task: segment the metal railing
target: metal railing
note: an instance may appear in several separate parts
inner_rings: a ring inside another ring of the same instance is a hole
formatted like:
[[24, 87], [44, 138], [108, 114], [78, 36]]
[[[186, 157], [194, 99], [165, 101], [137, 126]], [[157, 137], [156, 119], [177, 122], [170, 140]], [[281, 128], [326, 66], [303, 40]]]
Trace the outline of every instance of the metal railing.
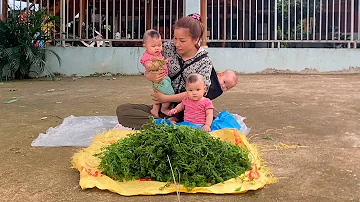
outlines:
[[[183, 16], [184, 4], [182, 0], [60, 0], [60, 11], [58, 15], [62, 18], [60, 31], [61, 37], [60, 41], [75, 41], [98, 40], [105, 39], [103, 40], [114, 42], [141, 42], [143, 34], [147, 29], [153, 28], [159, 31], [163, 39], [170, 39], [172, 36], [172, 27], [176, 20]], [[95, 38], [101, 34], [101, 39]]]
[[[211, 47], [344, 47], [357, 47], [360, 30], [360, 5], [359, 0], [197, 0], [201, 2], [201, 10], [203, 22], [206, 29], [206, 44]], [[141, 45], [143, 33], [148, 29], [153, 28], [159, 31], [164, 39], [172, 39], [172, 27], [175, 21], [184, 15], [185, 7], [185, 0], [30, 0], [41, 8], [47, 8], [52, 14], [57, 15], [61, 18], [60, 25], [57, 29], [58, 33], [56, 41], [62, 41], [62, 44], [83, 41], [106, 41], [123, 46]], [[15, 5], [15, 0], [9, 0], [9, 4]], [[27, 0], [25, 5], [29, 5], [29, 0]]]
[[[12, 6], [11, 10], [22, 10], [33, 4], [41, 8], [47, 8], [52, 14], [60, 17], [60, 24], [56, 28], [58, 33], [55, 41], [62, 42], [63, 45], [68, 42], [70, 43], [74, 42], [105, 41], [114, 43], [119, 42], [141, 42], [143, 34], [146, 30], [152, 28], [159, 31], [163, 39], [167, 40], [172, 38], [172, 27], [176, 20], [180, 18], [184, 15], [184, 7], [185, 5], [183, 0], [36, 0], [26, 1], [21, 4], [14, 0], [9, 0], [8, 4]], [[134, 46], [134, 43], [129, 44]]]
[[206, 24], [207, 30], [207, 40], [208, 44], [225, 43], [233, 42], [248, 43], [267, 43], [268, 47], [274, 47], [286, 46], [287, 43], [296, 44], [292, 46], [302, 46], [296, 43], [308, 44], [310, 43], [327, 44], [335, 44], [334, 47], [339, 46], [338, 44], [345, 43], [349, 46], [357, 43], [360, 30], [360, 7], [359, 0], [206, 0], [206, 14], [207, 20]]

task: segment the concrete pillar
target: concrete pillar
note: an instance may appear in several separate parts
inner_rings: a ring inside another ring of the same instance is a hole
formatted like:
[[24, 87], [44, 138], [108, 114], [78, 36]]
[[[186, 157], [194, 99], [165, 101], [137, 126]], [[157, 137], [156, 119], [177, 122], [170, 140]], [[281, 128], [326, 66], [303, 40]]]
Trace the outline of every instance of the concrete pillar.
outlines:
[[207, 17], [206, 13], [207, 7], [206, 0], [201, 0], [201, 5], [200, 3], [201, 9], [201, 15], [202, 23], [204, 27], [204, 31], [201, 41], [201, 46], [206, 47], [207, 47], [207, 41], [206, 43], [207, 33]]
[[197, 13], [200, 14], [201, 7], [200, 4], [201, 0], [184, 0], [184, 15], [186, 16], [193, 13]]
[[[86, 0], [80, 0], [79, 6], [80, 12], [79, 20], [78, 25], [78, 33], [80, 37], [81, 38], [82, 38], [81, 36], [83, 32], [82, 27], [83, 29], [82, 23], [85, 22], [86, 22], [86, 15], [88, 15], [88, 13], [86, 13]], [[65, 3], [66, 5], [66, 2]], [[86, 33], [86, 30], [85, 31]]]
[[147, 2], [147, 6], [146, 10], [147, 8], [146, 14], [147, 12], [147, 16], [145, 16], [146, 20], [146, 30], [151, 29], [151, 16], [152, 18], [151, 13], [151, 8], [153, 8], [153, 7], [152, 3], [154, 3], [150, 1], [146, 1], [145, 3]]
[[204, 0], [184, 0], [184, 15], [186, 16], [193, 13], [196, 13], [201, 15], [202, 21], [203, 24], [205, 29], [204, 32], [203, 36], [201, 40], [201, 46], [207, 47], [206, 38], [207, 33], [206, 20], [206, 1]]
[[1, 9], [0, 13], [1, 11], [1, 20], [4, 21], [7, 19], [7, 14], [8, 14], [7, 10], [8, 0], [0, 0], [1, 1], [0, 5]]

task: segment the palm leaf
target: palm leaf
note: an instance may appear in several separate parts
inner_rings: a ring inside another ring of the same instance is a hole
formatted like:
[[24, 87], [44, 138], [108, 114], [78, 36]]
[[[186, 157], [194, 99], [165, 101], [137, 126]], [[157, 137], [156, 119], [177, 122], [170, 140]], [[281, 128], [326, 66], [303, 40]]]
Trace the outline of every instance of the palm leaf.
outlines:
[[4, 78], [6, 79], [4, 80], [9, 80], [9, 79], [14, 77], [14, 75], [10, 68], [10, 64], [6, 63], [8, 64], [3, 65], [2, 72], [1, 81], [3, 77]]
[[48, 72], [52, 80], [55, 80], [55, 76], [51, 70], [51, 68], [47, 65], [45, 61], [41, 61], [40, 65], [44, 67], [42, 68], [45, 68]]
[[30, 63], [33, 63], [31, 62], [36, 60], [36, 55], [34, 53], [32, 48], [30, 47], [32, 46], [24, 46], [25, 52], [24, 50], [26, 57], [26, 59], [29, 60]]
[[51, 54], [55, 56], [58, 62], [59, 67], [61, 67], [61, 59], [59, 55], [54, 51], [50, 49], [46, 49], [46, 52]]
[[7, 59], [9, 66], [10, 69], [14, 72], [16, 72], [18, 69], [20, 65], [20, 58], [18, 54], [20, 50], [20, 47], [13, 47], [9, 48], [3, 49], [3, 55], [5, 59]]

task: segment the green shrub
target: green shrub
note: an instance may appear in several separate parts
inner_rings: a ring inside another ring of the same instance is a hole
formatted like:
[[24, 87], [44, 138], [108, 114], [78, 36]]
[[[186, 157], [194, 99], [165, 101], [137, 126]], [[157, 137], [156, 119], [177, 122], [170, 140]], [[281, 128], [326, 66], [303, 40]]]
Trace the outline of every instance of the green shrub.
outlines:
[[[6, 21], [0, 21], [0, 80], [23, 79], [29, 77], [30, 70], [34, 72], [38, 75], [47, 70], [51, 77], [55, 77], [46, 63], [46, 58], [47, 54], [53, 54], [57, 59], [60, 65], [61, 58], [53, 51], [43, 46], [36, 46], [36, 41], [42, 41], [46, 42], [53, 39], [53, 34], [46, 35], [42, 29], [43, 26], [50, 22], [51, 23], [55, 22], [55, 24], [59, 21], [58, 17], [50, 15], [47, 10], [32, 11], [22, 22], [16, 12], [10, 13]], [[36, 33], [41, 33], [37, 36], [35, 36]]]

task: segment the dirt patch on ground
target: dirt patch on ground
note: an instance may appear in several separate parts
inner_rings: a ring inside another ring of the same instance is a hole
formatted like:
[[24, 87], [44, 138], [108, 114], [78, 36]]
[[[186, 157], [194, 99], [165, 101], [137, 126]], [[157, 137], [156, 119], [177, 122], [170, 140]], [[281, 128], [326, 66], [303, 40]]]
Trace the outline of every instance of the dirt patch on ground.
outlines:
[[[263, 153], [263, 157], [279, 181], [260, 190], [238, 195], [181, 194], [182, 201], [324, 201], [360, 201], [360, 196], [360, 144], [360, 75], [239, 75], [239, 85], [213, 102], [218, 111], [225, 109], [248, 117], [245, 121], [252, 129], [250, 133], [250, 142], [258, 144]], [[90, 115], [114, 115], [117, 105], [130, 102], [137, 103], [150, 103], [150, 83], [145, 80], [143, 76], [130, 76], [113, 78], [83, 78], [79, 79], [65, 78], [58, 81], [46, 81], [34, 80], [10, 82], [0, 84], [0, 102], [1, 107], [0, 122], [1, 128], [0, 155], [2, 159], [0, 166], [0, 201], [176, 201], [176, 195], [125, 197], [110, 192], [93, 189], [83, 191], [79, 186], [79, 173], [71, 168], [71, 156], [81, 148], [71, 147], [30, 147], [31, 142], [40, 134], [49, 128], [60, 124], [64, 118], [73, 115], [81, 116]], [[304, 146], [299, 148], [283, 150], [274, 146], [280, 143]], [[3, 101], [11, 100], [14, 96], [20, 99], [10, 104], [2, 104]], [[276, 140], [265, 140], [265, 136], [270, 136]]]

